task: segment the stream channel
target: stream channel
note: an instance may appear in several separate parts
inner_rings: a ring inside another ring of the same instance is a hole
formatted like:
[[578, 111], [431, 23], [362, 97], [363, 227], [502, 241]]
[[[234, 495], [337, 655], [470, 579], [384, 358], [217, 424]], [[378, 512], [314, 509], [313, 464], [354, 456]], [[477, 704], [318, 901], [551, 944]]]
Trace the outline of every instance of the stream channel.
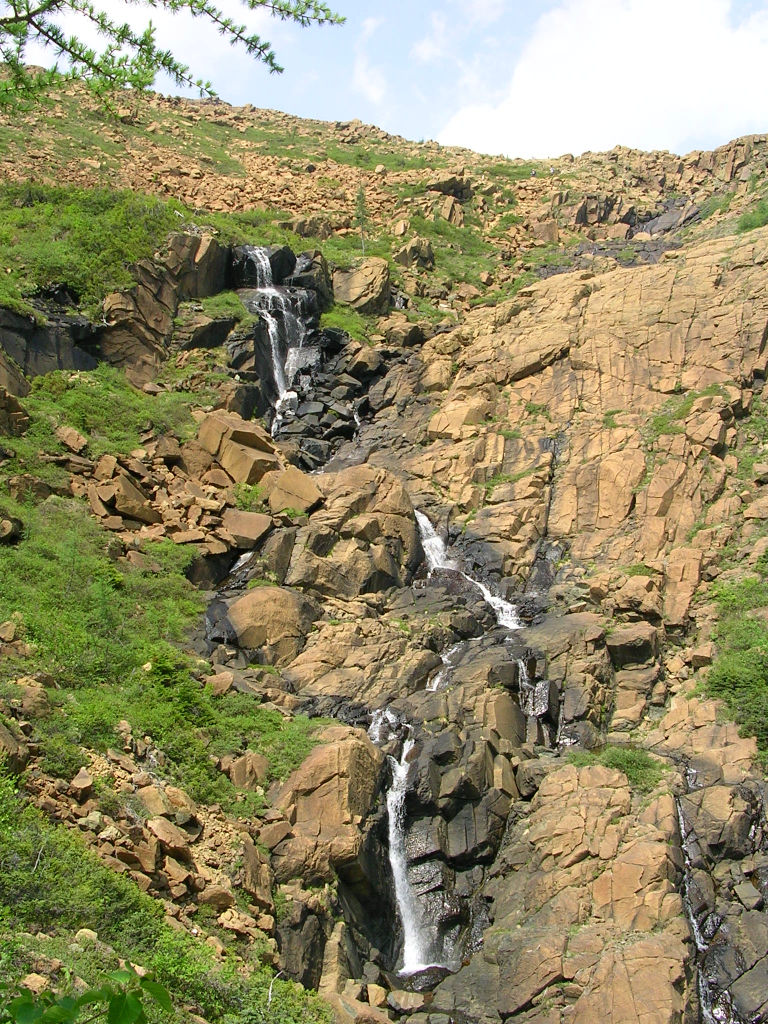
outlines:
[[[455, 971], [480, 947], [489, 910], [476, 895], [503, 839], [511, 795], [486, 782], [474, 788], [473, 772], [477, 762], [489, 754], [478, 746], [477, 734], [454, 722], [454, 734], [436, 736], [422, 727], [420, 706], [405, 699], [366, 711], [358, 722], [387, 757], [386, 840], [391, 900], [381, 899], [380, 913], [390, 901], [396, 918], [383, 927], [392, 936], [386, 969], [405, 987], [422, 990], [434, 987], [446, 974]], [[558, 748], [558, 712], [548, 680], [537, 673], [537, 654], [525, 647], [524, 628], [516, 605], [464, 570], [460, 552], [448, 546], [424, 511], [414, 509], [427, 572], [414, 586], [447, 583], [447, 592], [472, 593], [493, 612], [483, 633], [448, 644], [440, 654], [442, 664], [429, 674], [422, 697], [448, 692], [457, 673], [466, 679], [478, 654], [489, 658], [489, 651], [505, 669], [506, 688], [514, 695], [522, 722], [519, 740], [545, 748]], [[273, 285], [269, 250], [245, 246], [252, 286], [238, 291], [243, 302], [267, 329], [271, 378], [265, 389], [272, 405], [272, 436], [289, 438], [298, 409], [312, 406], [314, 374], [323, 369], [323, 343], [318, 341], [316, 296], [308, 289]], [[690, 907], [691, 865], [695, 836], [678, 805], [685, 865], [683, 895], [701, 964], [709, 945]], [[699, 969], [699, 989], [702, 1024], [731, 1024], [737, 1020], [722, 997], [712, 994]], [[351, 428], [343, 437], [349, 441], [365, 401], [338, 412], [335, 418]], [[446, 775], [443, 764], [458, 763], [465, 774], [443, 800]], [[475, 824], [461, 826], [474, 837], [462, 847], [451, 833], [456, 821], [469, 814]], [[329, 443], [326, 448], [314, 447], [311, 467], [319, 473], [333, 453]], [[242, 583], [248, 560], [243, 555], [221, 591]], [[425, 792], [436, 765], [442, 766], [436, 783], [442, 803]], [[490, 823], [484, 830], [477, 822], [481, 809]]]

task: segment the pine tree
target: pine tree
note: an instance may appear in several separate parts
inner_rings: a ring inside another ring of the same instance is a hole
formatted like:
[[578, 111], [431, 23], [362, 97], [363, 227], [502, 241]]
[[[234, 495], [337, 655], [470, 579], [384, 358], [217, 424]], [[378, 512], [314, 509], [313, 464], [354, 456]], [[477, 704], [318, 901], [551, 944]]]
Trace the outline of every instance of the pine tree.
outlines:
[[[168, 50], [158, 47], [152, 22], [142, 32], [120, 22], [93, 0], [0, 0], [0, 74], [0, 110], [36, 102], [45, 93], [72, 80], [85, 81], [97, 96], [107, 99], [127, 87], [141, 91], [152, 85], [158, 73], [165, 72], [179, 86], [197, 88], [201, 95], [215, 96], [210, 82], [198, 78]], [[210, 0], [136, 0], [137, 6], [158, 7], [176, 13], [187, 10], [214, 28], [234, 45], [239, 46], [273, 72], [282, 72], [270, 43], [227, 16]], [[293, 21], [304, 27], [314, 24], [340, 24], [345, 20], [319, 0], [240, 0], [248, 11], [265, 10], [278, 19]], [[65, 30], [65, 21], [74, 14], [95, 26], [105, 41], [104, 50], [99, 52]], [[41, 43], [51, 51], [57, 63], [53, 69], [30, 68], [25, 65], [25, 52], [32, 42]], [[58, 68], [59, 60], [66, 66], [64, 72]]]

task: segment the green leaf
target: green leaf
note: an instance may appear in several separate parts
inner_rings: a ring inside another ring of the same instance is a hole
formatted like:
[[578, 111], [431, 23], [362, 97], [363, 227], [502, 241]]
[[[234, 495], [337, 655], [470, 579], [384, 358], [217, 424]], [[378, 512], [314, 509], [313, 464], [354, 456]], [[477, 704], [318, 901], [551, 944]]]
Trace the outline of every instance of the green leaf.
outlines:
[[166, 1011], [172, 1011], [173, 1005], [168, 992], [161, 984], [148, 978], [142, 978], [140, 984], [143, 989]]
[[17, 1024], [33, 1024], [41, 1018], [43, 1013], [43, 1007], [35, 1004], [30, 996], [21, 996], [11, 1001], [8, 1006], [11, 1017]]
[[108, 1012], [108, 1024], [134, 1024], [141, 1016], [144, 1010], [138, 996], [131, 992], [119, 994], [110, 1001]]
[[124, 968], [112, 972], [107, 976], [111, 979], [121, 984], [129, 984], [137, 979], [136, 972], [128, 968]]

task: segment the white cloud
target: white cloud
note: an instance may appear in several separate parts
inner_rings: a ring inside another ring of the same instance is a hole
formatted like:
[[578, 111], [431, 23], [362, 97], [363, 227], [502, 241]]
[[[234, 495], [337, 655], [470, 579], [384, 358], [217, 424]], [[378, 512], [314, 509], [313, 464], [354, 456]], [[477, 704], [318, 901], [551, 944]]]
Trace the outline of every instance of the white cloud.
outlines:
[[438, 60], [446, 55], [448, 40], [448, 27], [444, 15], [439, 12], [431, 12], [431, 29], [430, 33], [415, 43], [411, 49], [411, 56], [423, 63], [427, 63]]
[[387, 95], [387, 80], [380, 66], [372, 65], [365, 46], [374, 36], [376, 32], [384, 23], [383, 18], [369, 17], [364, 19], [361, 32], [355, 44], [355, 55], [353, 67], [352, 81], [353, 89], [371, 103], [377, 105], [381, 104]]
[[463, 10], [465, 10], [473, 24], [487, 25], [496, 21], [504, 14], [508, 4], [508, 0], [473, 0], [467, 11], [464, 5], [465, 0], [461, 0]]
[[567, 151], [606, 150], [617, 144], [685, 152], [700, 138], [722, 142], [734, 136], [768, 129], [768, 98], [763, 72], [768, 62], [768, 12], [766, 5], [739, 24], [732, 19], [733, 0], [565, 0], [538, 20], [499, 102], [467, 102], [452, 116], [438, 137], [442, 143], [464, 145], [483, 152], [523, 156], [554, 156]]

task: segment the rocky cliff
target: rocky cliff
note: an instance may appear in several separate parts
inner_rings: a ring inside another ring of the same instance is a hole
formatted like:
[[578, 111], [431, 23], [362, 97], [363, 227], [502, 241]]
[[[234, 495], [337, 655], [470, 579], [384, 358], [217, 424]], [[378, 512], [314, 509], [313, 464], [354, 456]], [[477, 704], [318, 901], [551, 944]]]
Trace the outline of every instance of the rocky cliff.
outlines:
[[[269, 787], [269, 759], [256, 741], [216, 762], [240, 792], [266, 795], [268, 803], [241, 819], [191, 798], [162, 775], [162, 754], [124, 722], [111, 752], [87, 748], [88, 765], [70, 780], [53, 779], [36, 766], [35, 725], [52, 681], [17, 675], [0, 739], [41, 808], [80, 830], [104, 860], [165, 902], [179, 927], [198, 933], [201, 906], [242, 945], [264, 944], [264, 958], [329, 1000], [340, 1021], [428, 1024], [768, 1021], [768, 837], [765, 833], [765, 785], [756, 744], [706, 692], [730, 650], [721, 623], [739, 586], [743, 619], [762, 630], [766, 600], [742, 596], [763, 586], [766, 550], [766, 365], [768, 228], [737, 232], [735, 216], [749, 207], [766, 171], [763, 137], [683, 158], [625, 151], [563, 159], [511, 179], [473, 154], [392, 146], [404, 159], [448, 160], [449, 168], [367, 171], [374, 220], [393, 227], [391, 255], [338, 266], [321, 242], [300, 257], [255, 235], [234, 249], [200, 233], [174, 237], [164, 255], [139, 268], [136, 289], [109, 298], [85, 350], [42, 343], [29, 323], [0, 326], [9, 365], [0, 397], [0, 431], [24, 433], [26, 375], [60, 366], [81, 375], [90, 359], [121, 365], [149, 397], [179, 386], [162, 373], [214, 350], [228, 377], [196, 415], [194, 438], [150, 430], [131, 456], [97, 455], [93, 438], [58, 423], [66, 487], [111, 533], [118, 563], [142, 561], [147, 543], [164, 538], [195, 551], [190, 575], [206, 593], [205, 625], [187, 644], [202, 661], [195, 678], [218, 698], [237, 692], [289, 719], [302, 715], [327, 719], [304, 763]], [[189, 203], [245, 208], [276, 192], [308, 236], [350, 232], [342, 219], [357, 172], [335, 162], [332, 187], [245, 146], [257, 125], [266, 136], [283, 115], [182, 104], [184, 114], [241, 131], [246, 176], [238, 187], [192, 161], [173, 178]], [[476, 286], [442, 269], [439, 241], [412, 234], [410, 220], [426, 215], [456, 227], [474, 221], [486, 242]], [[290, 341], [256, 270], [267, 260], [271, 286], [303, 294], [301, 341]], [[232, 285], [254, 318], [246, 329], [188, 304]], [[133, 794], [145, 809], [140, 820], [101, 811], [92, 797], [96, 779]], [[120, 165], [124, 183], [147, 189], [149, 168], [168, 188], [170, 160], [155, 150]], [[333, 297], [370, 317], [367, 340], [322, 323]], [[363, 125], [305, 125], [306, 135], [360, 146], [377, 134]], [[51, 494], [31, 463], [8, 482], [13, 493]], [[0, 626], [5, 658], [28, 657], [18, 620]], [[508, 187], [518, 214], [511, 224], [494, 200]], [[69, 173], [80, 183], [95, 171], [88, 158]], [[764, 659], [763, 633], [742, 647]], [[20, 543], [9, 516], [3, 541]]]

